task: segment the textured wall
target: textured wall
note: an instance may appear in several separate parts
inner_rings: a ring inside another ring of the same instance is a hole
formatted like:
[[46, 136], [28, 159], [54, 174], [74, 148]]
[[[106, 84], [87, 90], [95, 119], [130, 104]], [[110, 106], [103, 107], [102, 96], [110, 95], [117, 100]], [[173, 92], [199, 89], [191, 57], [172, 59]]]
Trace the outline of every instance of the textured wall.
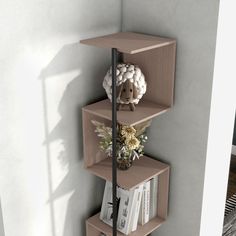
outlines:
[[5, 230], [5, 234], [11, 236], [85, 236], [85, 219], [99, 207], [101, 202], [103, 182], [83, 170], [81, 116], [81, 107], [99, 97], [104, 95], [101, 83], [104, 72], [109, 64], [110, 51], [79, 45], [78, 41], [83, 38], [119, 31], [120, 27], [120, 1], [110, 0], [96, 1], [74, 0], [70, 1], [62, 0], [24, 0], [20, 1], [0, 1], [0, 14], [1, 18], [0, 27], [1, 42], [0, 47], [0, 76], [1, 80], [0, 93], [0, 174], [0, 191]]
[[172, 1], [158, 0], [130, 0], [128, 1], [123, 1], [123, 30], [129, 30], [157, 35], [172, 37], [177, 39], [177, 64], [176, 73], [175, 104], [172, 110], [155, 119], [152, 124], [152, 128], [149, 134], [149, 143], [146, 149], [148, 153], [169, 163], [172, 166], [171, 173], [169, 216], [168, 221], [152, 235], [170, 236], [174, 235], [189, 236], [199, 236], [203, 188], [207, 146], [211, 93], [213, 75], [216, 37], [219, 0], [204, 0], [196, 1], [194, 0]]

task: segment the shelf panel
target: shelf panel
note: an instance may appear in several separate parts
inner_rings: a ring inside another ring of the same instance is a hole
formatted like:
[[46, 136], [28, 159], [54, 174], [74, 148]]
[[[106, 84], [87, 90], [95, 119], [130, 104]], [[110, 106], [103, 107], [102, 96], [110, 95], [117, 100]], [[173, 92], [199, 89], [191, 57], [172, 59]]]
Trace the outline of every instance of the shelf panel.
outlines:
[[[149, 222], [142, 226], [140, 225], [138, 225], [138, 229], [130, 234], [128, 235], [133, 236], [145, 236], [149, 234], [159, 227], [164, 221], [164, 220], [158, 217], [157, 217], [153, 219], [149, 221]], [[87, 220], [87, 224], [90, 225], [97, 230], [104, 233], [108, 236], [112, 236], [112, 227], [111, 227], [100, 220], [99, 217], [100, 213], [98, 213]], [[117, 234], [119, 236], [124, 236], [124, 234], [118, 231]]]
[[[145, 121], [153, 118], [165, 112], [170, 108], [168, 107], [161, 106], [156, 103], [148, 101], [142, 100], [141, 100], [137, 106], [136, 104], [136, 109], [134, 112], [130, 111], [128, 105], [121, 109], [125, 109], [126, 110], [117, 111], [117, 119], [118, 123], [125, 125], [129, 125], [132, 126]], [[111, 102], [107, 99], [87, 106], [82, 109], [90, 113], [109, 120], [112, 120], [112, 107]]]
[[121, 32], [117, 33], [104, 36], [88, 39], [87, 39], [79, 41], [83, 44], [90, 45], [103, 48], [117, 48], [119, 52], [131, 54], [133, 54], [153, 49], [172, 44], [176, 42], [174, 39], [165, 38], [161, 37], [153, 36], [142, 34], [130, 32]]
[[[117, 169], [117, 184], [121, 187], [125, 189], [131, 189], [136, 187], [141, 183], [146, 181], [150, 179], [156, 175], [160, 174], [169, 169], [168, 165], [151, 158], [146, 156], [144, 156], [134, 161], [132, 167], [129, 169], [124, 171], [120, 170]], [[91, 173], [102, 178], [111, 182], [112, 182], [112, 165], [111, 158], [107, 158], [87, 168]]]

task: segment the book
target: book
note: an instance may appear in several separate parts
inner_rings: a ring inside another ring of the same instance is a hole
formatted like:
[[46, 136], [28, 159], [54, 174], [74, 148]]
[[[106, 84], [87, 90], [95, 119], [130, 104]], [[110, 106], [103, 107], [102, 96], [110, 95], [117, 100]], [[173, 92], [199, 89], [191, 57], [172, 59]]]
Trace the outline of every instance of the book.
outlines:
[[[106, 185], [105, 186], [103, 198], [101, 210], [100, 215], [100, 219], [105, 223], [111, 226], [113, 225], [113, 206], [112, 189], [112, 183], [108, 181], [106, 181]], [[119, 211], [120, 195], [120, 191], [118, 186], [117, 188], [117, 212]]]
[[[136, 205], [137, 196], [138, 192], [138, 188], [131, 190], [126, 190], [121, 188], [117, 186], [117, 230], [118, 230], [124, 234], [128, 235], [132, 230], [132, 225], [133, 221], [132, 219], [134, 212], [133, 208], [134, 209]], [[113, 224], [113, 209], [112, 188], [112, 183], [108, 181], [107, 181], [105, 186], [102, 204], [100, 216], [100, 219], [105, 223], [111, 226], [112, 228]]]
[[155, 177], [151, 179], [150, 184], [150, 217], [148, 218], [153, 219], [157, 214], [157, 206], [158, 198], [157, 200], [158, 190], [158, 176], [155, 176]]
[[150, 207], [150, 181], [146, 181], [148, 182], [145, 182], [143, 188], [143, 192], [142, 196], [140, 209], [139, 216], [139, 221], [138, 219], [139, 224], [143, 225], [149, 221]]
[[148, 222], [149, 221], [150, 211], [150, 181], [149, 181], [144, 184], [145, 188], [145, 201], [144, 204], [145, 202], [144, 214], [145, 212], [144, 217], [144, 224]]
[[106, 182], [106, 183], [104, 191], [102, 205], [100, 215], [100, 219], [106, 223], [110, 225], [112, 225], [112, 216], [110, 208], [112, 208], [112, 183], [107, 181]]
[[137, 194], [136, 203], [133, 209], [132, 222], [132, 228], [131, 230], [132, 232], [137, 230], [138, 222], [139, 214], [141, 205], [141, 201], [143, 192], [143, 188], [144, 184], [140, 184], [138, 188], [136, 189], [138, 189]]
[[138, 188], [136, 188], [132, 190], [128, 190], [120, 189], [120, 205], [118, 214], [117, 229], [124, 234], [127, 235], [132, 232], [132, 215], [133, 209], [136, 204], [137, 195], [138, 191]]

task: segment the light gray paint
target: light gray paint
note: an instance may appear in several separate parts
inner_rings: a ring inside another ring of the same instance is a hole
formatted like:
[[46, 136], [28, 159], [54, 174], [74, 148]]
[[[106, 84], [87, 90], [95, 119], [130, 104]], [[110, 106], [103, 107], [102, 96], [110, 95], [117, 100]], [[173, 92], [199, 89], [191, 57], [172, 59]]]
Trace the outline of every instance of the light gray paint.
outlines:
[[81, 108], [86, 104], [105, 95], [102, 85], [102, 78], [110, 63], [110, 51], [79, 45], [79, 39], [120, 31], [121, 6], [119, 0], [88, 1], [80, 0], [58, 0], [24, 0], [20, 1], [1, 1], [0, 6], [1, 21], [0, 26], [1, 41], [0, 48], [0, 76], [1, 80], [0, 93], [0, 128], [1, 132], [0, 141], [0, 190], [4, 211], [5, 234], [11, 236], [85, 236], [85, 219], [100, 207], [103, 191], [103, 181], [91, 175], [83, 168], [82, 143]]
[[122, 24], [122, 29], [177, 38], [177, 65], [176, 72], [175, 105], [172, 110], [154, 120], [149, 134], [150, 141], [146, 149], [148, 153], [171, 164], [172, 168], [171, 175], [170, 212], [168, 220], [154, 235], [170, 236], [174, 235], [189, 236], [198, 236], [199, 232], [207, 138], [216, 33], [219, 0], [185, 0], [181, 1], [147, 0], [126, 0], [121, 2], [116, 0], [89, 1], [77, 0], [70, 1], [24, 0], [17, 4], [10, 1], [1, 1], [0, 6], [1, 21], [0, 26], [1, 37], [0, 52], [0, 108], [1, 112], [0, 121], [0, 174], [0, 190], [4, 205], [4, 219], [6, 235], [31, 236], [66, 236], [85, 235], [85, 219], [99, 207], [101, 203], [103, 182], [87, 173], [83, 168], [82, 152], [81, 107], [105, 94], [101, 86], [101, 79], [109, 64], [110, 51], [78, 45], [79, 39], [119, 31]]
[[177, 38], [177, 58], [175, 96], [175, 104], [172, 110], [155, 119], [152, 124], [152, 128], [149, 133], [149, 143], [146, 150], [151, 155], [169, 163], [172, 167], [171, 171], [169, 217], [167, 222], [152, 235], [170, 236], [174, 235], [189, 236], [199, 236], [205, 164], [206, 158], [208, 128], [209, 122], [210, 100], [212, 85], [214, 62], [218, 12], [219, 0], [203, 0], [199, 1], [191, 0], [176, 1], [154, 0], [131, 0], [127, 1], [123, 1], [123, 22], [122, 29], [125, 31], [134, 31]]

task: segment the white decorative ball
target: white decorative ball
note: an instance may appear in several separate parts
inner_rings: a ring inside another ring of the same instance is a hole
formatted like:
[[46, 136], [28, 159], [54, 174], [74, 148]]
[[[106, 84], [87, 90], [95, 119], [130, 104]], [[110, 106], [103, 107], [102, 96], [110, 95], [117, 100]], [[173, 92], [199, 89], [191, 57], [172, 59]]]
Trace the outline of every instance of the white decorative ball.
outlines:
[[[132, 101], [127, 102], [122, 100], [118, 95], [117, 99], [117, 103], [126, 104], [130, 103], [131, 102], [137, 105], [139, 101], [146, 92], [146, 88], [147, 84], [145, 80], [145, 77], [142, 72], [140, 68], [136, 65], [128, 63], [120, 63], [117, 65], [116, 76], [117, 74], [116, 85], [120, 86], [128, 80], [136, 87], [137, 95]], [[109, 99], [111, 100], [112, 96], [112, 69], [111, 66], [104, 78], [103, 85]]]

